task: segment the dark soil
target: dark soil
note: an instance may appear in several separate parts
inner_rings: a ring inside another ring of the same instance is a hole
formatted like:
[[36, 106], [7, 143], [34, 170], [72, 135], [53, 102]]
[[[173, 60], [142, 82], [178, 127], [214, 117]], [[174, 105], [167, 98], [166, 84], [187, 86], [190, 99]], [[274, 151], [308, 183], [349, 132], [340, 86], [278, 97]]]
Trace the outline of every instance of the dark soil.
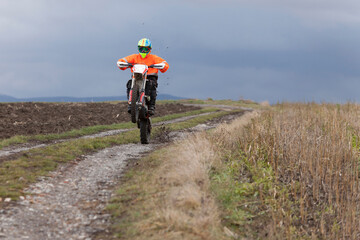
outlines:
[[[130, 116], [127, 112], [127, 103], [123, 102], [115, 104], [107, 103], [29, 103], [0, 103], [0, 139], [9, 138], [16, 135], [33, 135], [40, 134], [59, 133], [88, 126], [101, 125], [107, 125], [130, 121]], [[156, 108], [156, 116], [162, 116], [177, 113], [185, 112], [199, 109], [199, 107], [189, 106], [185, 106], [181, 104], [158, 104]]]

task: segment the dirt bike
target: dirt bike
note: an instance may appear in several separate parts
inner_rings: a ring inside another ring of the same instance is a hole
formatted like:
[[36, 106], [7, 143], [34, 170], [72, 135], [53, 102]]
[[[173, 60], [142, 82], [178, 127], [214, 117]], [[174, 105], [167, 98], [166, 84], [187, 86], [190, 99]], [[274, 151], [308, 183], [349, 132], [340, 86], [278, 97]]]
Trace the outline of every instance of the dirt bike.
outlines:
[[123, 68], [132, 67], [132, 83], [130, 91], [129, 96], [128, 104], [130, 105], [131, 113], [131, 120], [133, 123], [137, 123], [138, 127], [140, 130], [140, 138], [142, 144], [147, 144], [150, 142], [151, 128], [152, 128], [150, 115], [148, 109], [148, 104], [150, 100], [150, 96], [145, 95], [145, 90], [146, 82], [148, 81], [147, 76], [148, 69], [151, 68], [163, 69], [165, 65], [163, 63], [155, 64], [148, 66], [144, 64], [134, 64], [122, 62], [118, 62], [119, 67]]

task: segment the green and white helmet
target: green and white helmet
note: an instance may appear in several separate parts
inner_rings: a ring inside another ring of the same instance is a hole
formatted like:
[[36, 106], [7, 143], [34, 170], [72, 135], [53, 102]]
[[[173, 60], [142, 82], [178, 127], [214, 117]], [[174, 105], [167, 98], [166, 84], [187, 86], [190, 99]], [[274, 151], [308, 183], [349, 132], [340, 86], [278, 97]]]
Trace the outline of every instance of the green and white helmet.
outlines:
[[146, 38], [141, 39], [138, 43], [138, 49], [139, 53], [143, 59], [144, 58], [150, 53], [150, 52], [152, 48], [152, 45], [150, 40]]

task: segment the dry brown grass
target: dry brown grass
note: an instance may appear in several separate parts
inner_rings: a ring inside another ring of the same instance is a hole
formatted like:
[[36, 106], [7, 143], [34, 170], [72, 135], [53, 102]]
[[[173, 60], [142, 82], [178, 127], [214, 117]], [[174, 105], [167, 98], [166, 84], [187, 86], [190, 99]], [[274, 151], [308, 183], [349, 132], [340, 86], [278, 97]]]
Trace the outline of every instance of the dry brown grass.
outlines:
[[[289, 229], [292, 225], [299, 228], [300, 235], [314, 236], [325, 239], [359, 239], [360, 234], [359, 203], [360, 198], [359, 191], [359, 144], [358, 140], [359, 132], [358, 124], [359, 106], [348, 104], [343, 106], [327, 104], [294, 104], [286, 105], [280, 106], [280, 113], [270, 113], [261, 121], [269, 121], [260, 127], [253, 127], [252, 131], [257, 132], [253, 150], [248, 151], [250, 157], [254, 162], [259, 157], [255, 149], [262, 149], [267, 152], [267, 159], [273, 168], [278, 181], [290, 187], [289, 197], [294, 203], [298, 203], [295, 208], [290, 210], [294, 216], [289, 216]], [[274, 216], [274, 229], [278, 222], [282, 220], [283, 216]], [[245, 150], [252, 145], [244, 139]]]
[[[220, 159], [216, 151], [216, 146], [205, 132], [196, 134], [183, 141], [179, 142], [168, 149], [163, 157], [166, 161], [154, 175], [159, 177], [154, 181], [153, 185], [162, 186], [162, 195], [161, 199], [156, 205], [158, 206], [155, 217], [149, 219], [138, 223], [138, 226], [142, 228], [143, 233], [142, 238], [153, 239], [225, 239], [227, 234], [231, 234], [231, 231], [225, 228], [227, 232], [224, 234], [223, 228], [220, 222], [221, 221], [216, 201], [210, 190], [210, 183], [209, 174], [211, 167]], [[250, 119], [250, 115], [248, 114], [242, 117], [244, 123]]]
[[[225, 129], [219, 129], [215, 139], [222, 146], [218, 150], [223, 152], [224, 157], [228, 151], [238, 152], [247, 163], [247, 168], [256, 168], [264, 163], [271, 167], [274, 178], [273, 184], [266, 190], [259, 188], [259, 195], [257, 199], [262, 203], [258, 206], [263, 211], [268, 212], [269, 219], [264, 219], [268, 228], [262, 230], [267, 232], [263, 235], [270, 239], [289, 239], [293, 238], [308, 239], [360, 239], [359, 170], [359, 145], [360, 127], [359, 120], [360, 106], [353, 104], [338, 105], [328, 104], [281, 104], [273, 110], [262, 113], [261, 117], [255, 118], [245, 130], [236, 130], [236, 125], [229, 126]], [[250, 183], [255, 181], [253, 176], [245, 177]], [[237, 173], [240, 181], [245, 171]]]
[[217, 209], [216, 205], [208, 190], [209, 186], [209, 179], [208, 174], [209, 168], [214, 160], [215, 156], [211, 145], [202, 134], [195, 135], [184, 141], [178, 143], [167, 150], [166, 162], [154, 175], [160, 176], [155, 180], [154, 184], [162, 186], [164, 193], [162, 198], [158, 204], [158, 209], [156, 209], [156, 215], [145, 223], [139, 223], [145, 230], [156, 229], [156, 234], [152, 231], [148, 231], [149, 235], [141, 236], [147, 239], [215, 239], [216, 229], [220, 227]]
[[248, 114], [228, 125], [222, 125], [209, 134], [205, 133], [197, 134], [166, 149], [161, 156], [161, 165], [153, 172], [147, 185], [152, 187], [153, 202], [147, 204], [153, 208], [147, 208], [149, 218], [137, 222], [136, 227], [141, 233], [134, 239], [360, 239], [360, 206], [359, 171], [360, 123], [358, 119], [360, 112], [360, 106], [353, 104], [338, 105], [328, 104], [291, 104], [283, 103], [261, 113]]
[[[209, 169], [214, 158], [213, 145], [209, 144], [209, 139], [204, 132], [199, 135], [194, 136], [188, 140], [167, 146], [157, 150], [135, 163], [131, 161], [132, 165], [124, 176], [109, 204], [106, 209], [112, 213], [112, 220], [111, 234], [101, 234], [95, 239], [112, 239], [111, 237], [118, 239], [223, 239], [223, 231], [214, 201], [209, 189]], [[202, 116], [184, 123], [171, 124], [170, 130], [188, 128], [216, 117], [222, 116], [229, 112], [220, 112], [207, 116]], [[226, 233], [231, 235], [231, 231], [226, 231]]]
[[353, 104], [338, 105], [330, 104], [293, 104], [283, 103], [260, 113], [248, 114], [228, 125], [222, 125], [209, 134], [205, 133], [197, 134], [164, 150], [156, 157], [161, 164], [152, 171], [146, 185], [152, 190], [145, 196], [151, 198], [142, 214], [147, 216], [136, 224], [139, 233], [134, 239], [295, 239], [360, 239], [360, 205], [359, 172], [360, 122], [358, 118], [360, 114], [360, 106]]

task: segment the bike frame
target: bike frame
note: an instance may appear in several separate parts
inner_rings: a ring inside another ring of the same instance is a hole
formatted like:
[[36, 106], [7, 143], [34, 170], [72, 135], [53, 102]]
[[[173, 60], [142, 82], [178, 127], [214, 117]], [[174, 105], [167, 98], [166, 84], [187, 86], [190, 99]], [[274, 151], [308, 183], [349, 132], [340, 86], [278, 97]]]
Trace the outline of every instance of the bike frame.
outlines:
[[144, 111], [140, 111], [144, 114], [140, 114], [140, 118], [145, 119], [143, 118], [149, 119], [149, 115], [147, 110], [146, 100], [150, 101], [150, 96], [146, 96], [145, 93], [146, 82], [148, 81], [147, 77], [147, 73], [149, 68], [164, 69], [165, 65], [165, 63], [164, 62], [148, 66], [144, 64], [134, 64], [121, 61], [118, 61], [117, 65], [121, 68], [126, 68], [131, 67], [132, 69], [132, 84], [130, 90], [128, 103], [130, 106], [133, 100], [133, 92], [135, 84], [136, 84], [139, 90], [139, 99], [136, 105], [138, 111], [142, 110]]
[[145, 113], [146, 111], [146, 116], [141, 116], [141, 114], [140, 113], [140, 117], [144, 118], [148, 118], [149, 117], [147, 113], [146, 103], [146, 99], [150, 96], [146, 96], [145, 93], [146, 82], [148, 81], [147, 77], [148, 67], [147, 65], [139, 64], [135, 64], [132, 68], [132, 73], [133, 71], [132, 78], [132, 83], [130, 91], [129, 96], [128, 104], [131, 104], [133, 95], [133, 91], [135, 84], [137, 84], [139, 91], [139, 99], [137, 103], [136, 103], [138, 108], [142, 107], [146, 108]]
[[[117, 64], [119, 68], [125, 68], [132, 67], [132, 82], [129, 94], [129, 98], [128, 103], [131, 108], [131, 121], [138, 124], [138, 128], [140, 128], [140, 138], [142, 144], [148, 144], [150, 140], [151, 128], [151, 119], [149, 114], [147, 105], [146, 101], [150, 101], [150, 96], [145, 95], [146, 82], [148, 81], [147, 77], [147, 73], [149, 68], [163, 69], [165, 67], [165, 63], [153, 64], [149, 66], [142, 64], [133, 64], [121, 61], [119, 60]], [[135, 95], [138, 100], [133, 98]], [[134, 93], [134, 89], [137, 91]], [[139, 94], [136, 92], [139, 91]]]

